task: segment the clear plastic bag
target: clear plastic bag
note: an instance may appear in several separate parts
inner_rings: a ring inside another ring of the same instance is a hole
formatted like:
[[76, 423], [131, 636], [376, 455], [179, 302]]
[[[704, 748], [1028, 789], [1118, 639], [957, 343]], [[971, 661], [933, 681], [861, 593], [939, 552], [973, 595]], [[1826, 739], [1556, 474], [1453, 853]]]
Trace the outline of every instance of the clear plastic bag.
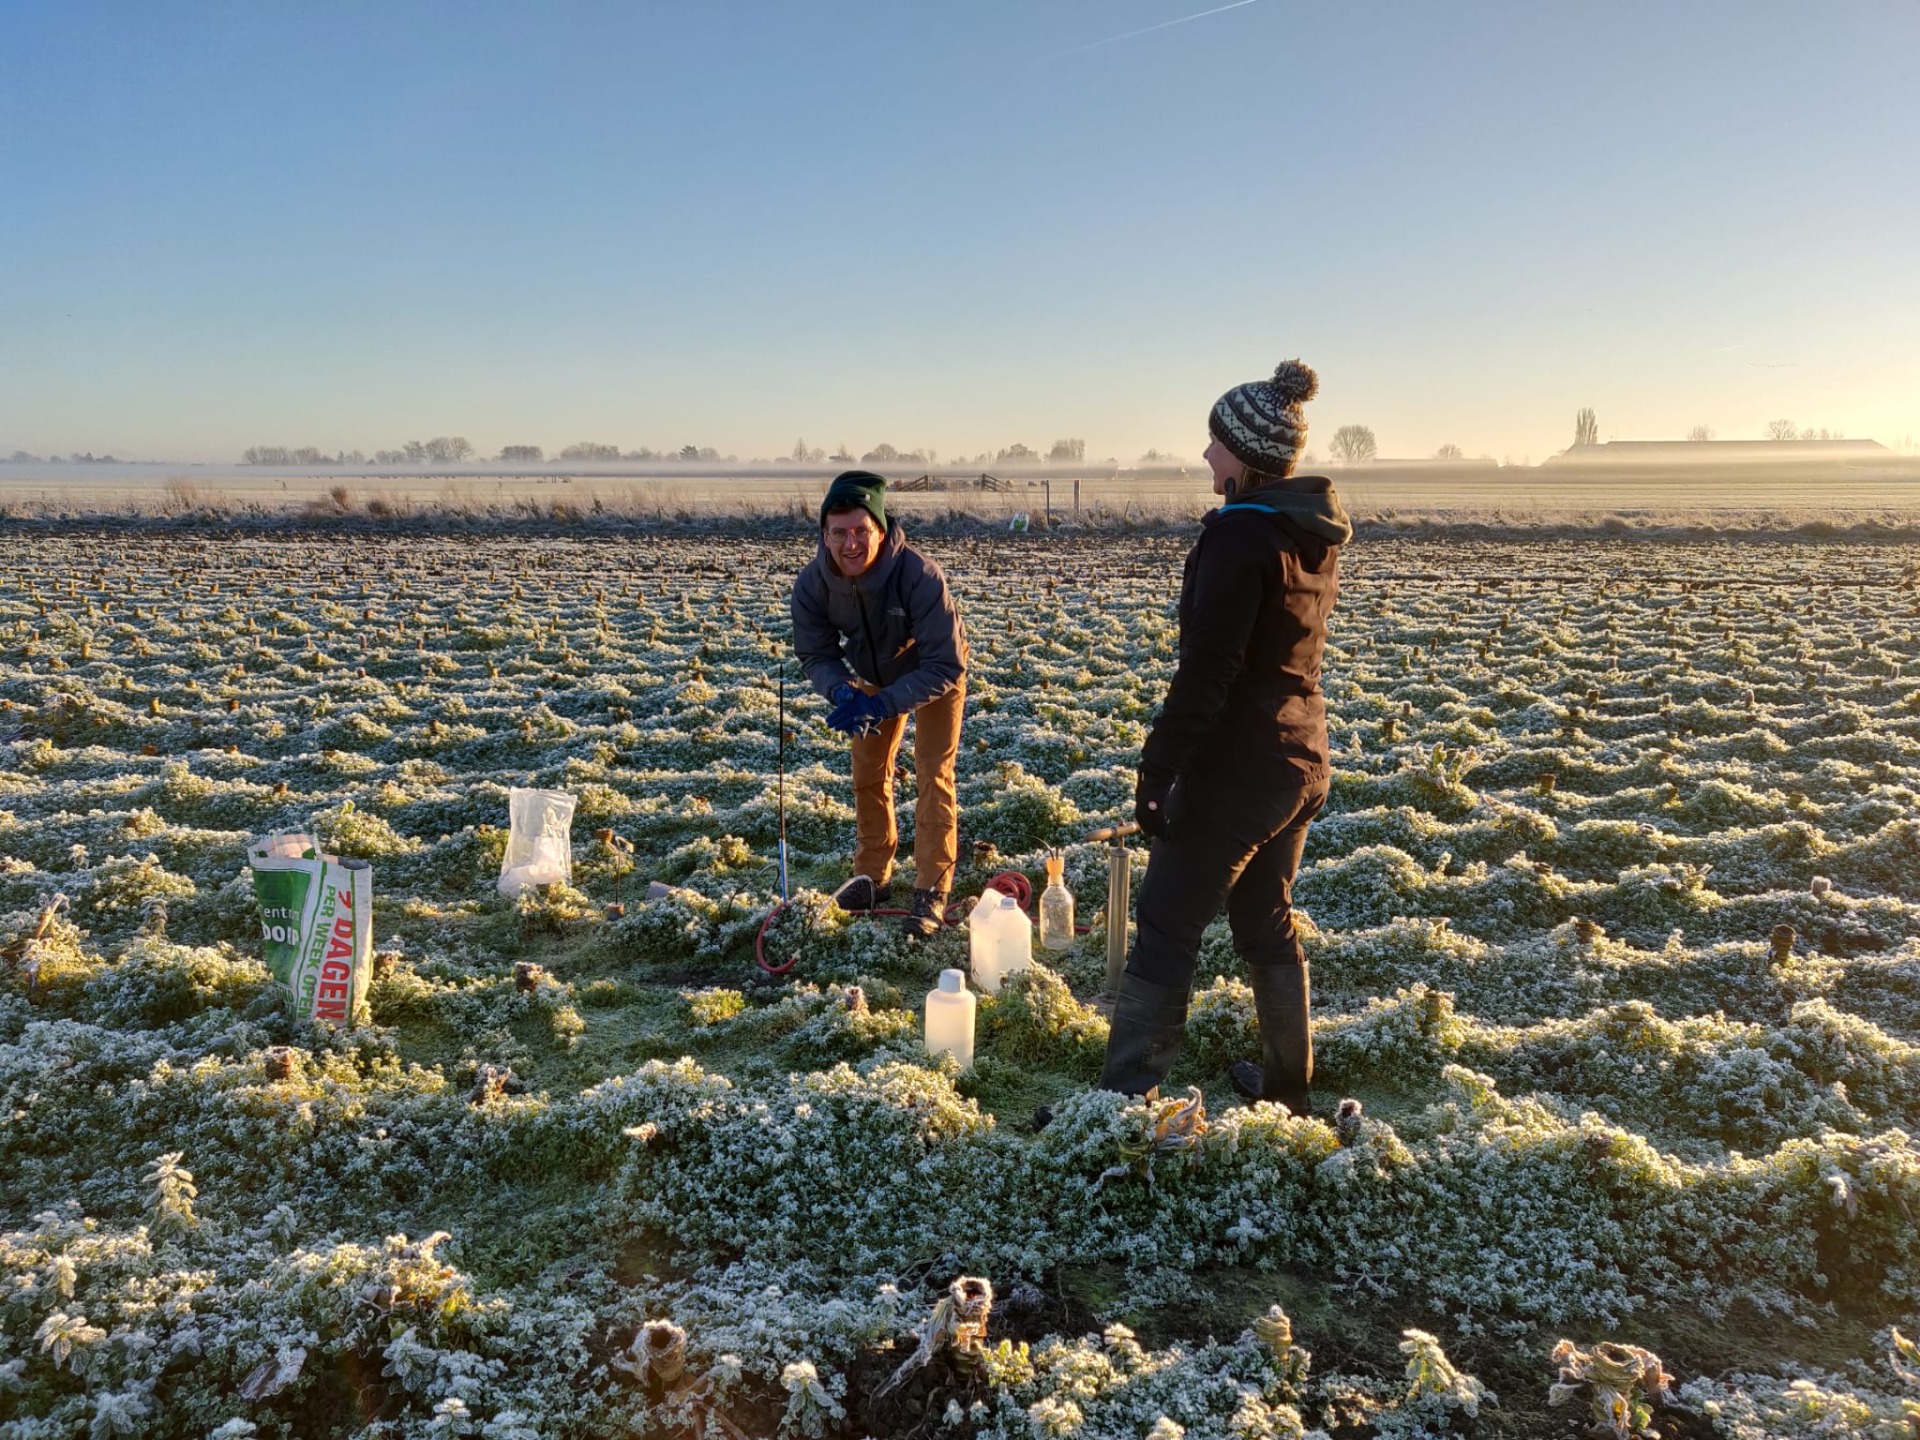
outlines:
[[498, 883], [499, 894], [513, 899], [530, 886], [571, 882], [571, 822], [577, 802], [576, 797], [565, 792], [514, 787], [509, 792], [510, 833]]

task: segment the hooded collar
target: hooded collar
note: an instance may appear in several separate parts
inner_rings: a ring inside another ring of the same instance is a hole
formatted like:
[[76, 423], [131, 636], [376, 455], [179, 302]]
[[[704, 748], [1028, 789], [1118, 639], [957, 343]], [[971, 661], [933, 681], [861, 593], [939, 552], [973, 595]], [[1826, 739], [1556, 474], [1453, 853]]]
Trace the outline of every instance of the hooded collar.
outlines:
[[1354, 527], [1329, 477], [1302, 475], [1269, 481], [1255, 488], [1236, 494], [1227, 504], [1256, 506], [1281, 514], [1312, 534], [1334, 545], [1345, 545], [1351, 540]]
[[818, 547], [821, 573], [830, 589], [869, 596], [879, 593], [888, 581], [899, 560], [906, 543], [905, 531], [897, 519], [889, 518], [887, 529], [874, 562], [856, 578], [851, 579], [842, 574], [822, 537]]

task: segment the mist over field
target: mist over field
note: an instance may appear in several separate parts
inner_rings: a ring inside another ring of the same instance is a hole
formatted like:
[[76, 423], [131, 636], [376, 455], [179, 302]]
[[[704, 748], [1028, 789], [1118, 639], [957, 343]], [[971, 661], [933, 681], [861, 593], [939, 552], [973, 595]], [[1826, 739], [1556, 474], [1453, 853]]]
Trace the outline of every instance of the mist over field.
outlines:
[[[687, 463], [661, 460], [402, 466], [31, 464], [0, 465], [0, 511], [17, 516], [244, 516], [309, 520], [554, 519], [593, 523], [721, 514], [806, 520], [834, 474], [856, 462]], [[1349, 507], [1362, 519], [1466, 523], [1742, 528], [1920, 524], [1920, 460], [1874, 446], [1844, 450], [1815, 443], [1725, 447], [1652, 446], [1584, 457], [1571, 450], [1536, 466], [1500, 465], [1488, 459], [1384, 460], [1312, 467], [1334, 478]], [[1202, 462], [1170, 456], [1122, 466], [1106, 463], [879, 464], [894, 486], [890, 503], [906, 517], [965, 516], [1004, 523], [1017, 513], [1059, 524], [1191, 520], [1215, 503]]]

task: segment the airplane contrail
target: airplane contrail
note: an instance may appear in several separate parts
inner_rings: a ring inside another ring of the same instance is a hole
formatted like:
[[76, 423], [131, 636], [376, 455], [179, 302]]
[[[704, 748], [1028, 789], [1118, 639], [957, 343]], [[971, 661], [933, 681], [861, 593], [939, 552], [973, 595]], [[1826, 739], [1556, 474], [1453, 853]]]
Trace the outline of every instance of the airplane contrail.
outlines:
[[1041, 60], [1051, 60], [1120, 42], [1256, 3], [1258, 0], [1232, 0], [1230, 3], [1192, 14], [1051, 53], [1037, 58]]

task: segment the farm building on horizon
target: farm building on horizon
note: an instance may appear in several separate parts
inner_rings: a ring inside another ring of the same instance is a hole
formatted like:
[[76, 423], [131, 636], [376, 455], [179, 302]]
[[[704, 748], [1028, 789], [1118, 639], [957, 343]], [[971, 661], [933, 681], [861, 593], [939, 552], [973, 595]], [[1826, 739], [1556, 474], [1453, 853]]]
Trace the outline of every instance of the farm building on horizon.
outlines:
[[1895, 453], [1874, 440], [1862, 439], [1759, 440], [1610, 441], [1596, 444], [1577, 444], [1548, 458], [1543, 464], [1628, 465], [1685, 466], [1739, 464], [1873, 463], [1897, 460]]

